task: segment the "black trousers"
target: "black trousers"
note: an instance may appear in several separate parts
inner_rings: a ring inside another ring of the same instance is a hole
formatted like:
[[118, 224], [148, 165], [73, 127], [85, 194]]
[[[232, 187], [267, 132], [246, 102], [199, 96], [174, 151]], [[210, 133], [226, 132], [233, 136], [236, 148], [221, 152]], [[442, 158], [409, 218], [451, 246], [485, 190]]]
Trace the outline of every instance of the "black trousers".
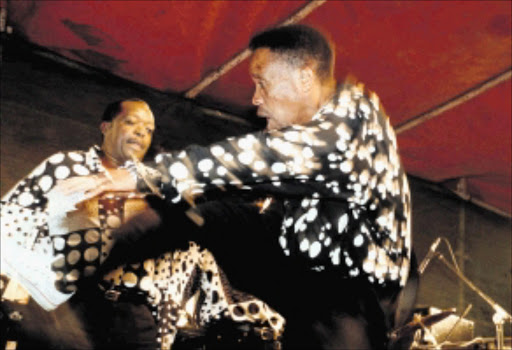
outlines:
[[202, 204], [199, 208], [205, 219], [203, 231], [196, 234], [199, 245], [211, 250], [219, 264], [223, 269], [233, 287], [252, 294], [260, 298], [285, 317], [286, 323], [282, 349], [384, 349], [387, 345], [387, 333], [393, 326], [393, 318], [399, 289], [395, 286], [376, 290], [365, 278], [341, 279], [337, 270], [313, 271], [285, 256], [278, 242], [281, 223], [281, 213], [278, 207], [272, 207], [263, 215], [252, 205], [225, 202], [219, 203], [214, 202]]
[[[37, 304], [31, 300], [28, 305], [20, 305], [16, 303], [4, 301], [2, 305], [2, 344], [4, 349], [6, 341], [16, 341], [18, 350], [33, 349], [55, 349], [61, 350], [78, 349], [82, 350], [93, 349], [157, 349], [156, 325], [149, 309], [144, 303], [136, 302], [112, 302], [105, 299], [97, 293], [83, 292], [74, 296], [67, 302], [52, 311], [46, 311]], [[8, 319], [14, 312], [17, 317]]]
[[283, 292], [282, 298], [286, 299], [284, 293], [290, 295], [289, 299], [280, 302], [280, 310], [288, 321], [283, 341], [283, 349], [385, 349], [387, 345], [387, 333], [390, 327], [388, 322], [389, 316], [385, 312], [381, 302], [383, 301], [368, 282], [362, 279], [343, 280], [327, 273], [319, 272], [317, 276], [307, 276], [310, 274], [305, 272], [300, 280], [287, 282], [289, 287]]
[[158, 349], [156, 324], [149, 307], [144, 301], [139, 299], [118, 301], [111, 301], [104, 298], [103, 292], [85, 288], [77, 293], [69, 302], [72, 308], [84, 322], [84, 330], [89, 336], [94, 349]]

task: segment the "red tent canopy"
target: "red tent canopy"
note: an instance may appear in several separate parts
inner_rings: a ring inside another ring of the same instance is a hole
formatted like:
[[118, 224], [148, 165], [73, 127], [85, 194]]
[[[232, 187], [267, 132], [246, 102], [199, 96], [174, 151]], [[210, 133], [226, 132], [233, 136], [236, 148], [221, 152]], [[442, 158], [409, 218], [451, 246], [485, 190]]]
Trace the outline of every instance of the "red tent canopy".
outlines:
[[[369, 89], [378, 93], [398, 133], [398, 142], [407, 172], [417, 177], [444, 184], [477, 203], [509, 216], [512, 212], [511, 96], [512, 34], [511, 1], [318, 1], [211, 1], [183, 2], [143, 1], [3, 1], [7, 12], [7, 23], [15, 33], [23, 36], [29, 41], [66, 57], [165, 92], [186, 93], [206, 77], [245, 49], [251, 36], [262, 29], [281, 24], [305, 7], [312, 11], [299, 21], [314, 26], [327, 34], [336, 46], [336, 71], [340, 79], [349, 74], [364, 82]], [[250, 112], [253, 86], [247, 73], [247, 60], [237, 64], [197, 94], [188, 94], [207, 106], [224, 106], [224, 110], [238, 115]]]

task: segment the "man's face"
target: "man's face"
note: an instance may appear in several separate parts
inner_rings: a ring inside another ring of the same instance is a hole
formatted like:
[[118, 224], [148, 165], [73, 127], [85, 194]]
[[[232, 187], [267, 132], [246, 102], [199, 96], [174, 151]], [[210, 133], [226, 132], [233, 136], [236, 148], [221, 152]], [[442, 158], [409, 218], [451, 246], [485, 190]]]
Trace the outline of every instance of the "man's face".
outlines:
[[121, 105], [121, 111], [115, 116], [111, 122], [106, 122], [102, 123], [102, 131], [104, 135], [103, 146], [104, 151], [121, 163], [132, 159], [132, 157], [142, 160], [150, 146], [155, 126], [153, 115], [149, 107], [146, 103], [137, 101], [124, 101]]
[[279, 129], [293, 124], [300, 123], [303, 119], [305, 98], [301, 84], [300, 73], [300, 69], [292, 66], [277, 54], [273, 53], [267, 48], [260, 48], [255, 50], [251, 57], [250, 68], [250, 74], [255, 84], [255, 89], [252, 101], [254, 105], [258, 107], [257, 115], [267, 119], [267, 130]]

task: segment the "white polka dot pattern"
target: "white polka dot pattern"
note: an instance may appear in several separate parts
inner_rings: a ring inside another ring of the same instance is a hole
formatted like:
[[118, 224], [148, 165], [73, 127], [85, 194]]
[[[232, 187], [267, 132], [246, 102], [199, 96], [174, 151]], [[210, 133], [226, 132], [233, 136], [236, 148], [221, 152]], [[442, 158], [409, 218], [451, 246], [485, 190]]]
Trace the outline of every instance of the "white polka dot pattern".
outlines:
[[[72, 176], [89, 174], [98, 172], [101, 166], [96, 147], [92, 147], [87, 151], [60, 152], [51, 156], [40, 164], [3, 197], [1, 203], [1, 238], [2, 244], [15, 244], [25, 250], [28, 256], [33, 253], [37, 254], [47, 261], [52, 261], [54, 266], [58, 268], [80, 264], [82, 257], [79, 249], [75, 249], [67, 255], [58, 252], [68, 247], [68, 240], [76, 248], [81, 245], [81, 236], [63, 237], [57, 236], [51, 239], [49, 234], [47, 205], [48, 201], [48, 193], [59, 180]], [[55, 281], [50, 278], [44, 281], [50, 285], [41, 287], [36, 294], [44, 296], [45, 307], [55, 306], [63, 300], [59, 297], [53, 301], [53, 295], [54, 282], [64, 281], [69, 276], [70, 280], [77, 280], [80, 276], [80, 271], [69, 268], [65, 272], [57, 271], [53, 275], [51, 271], [44, 271], [49, 276], [55, 276]], [[20, 264], [32, 267], [22, 271], [40, 271], [42, 267], [42, 262], [35, 259], [25, 260], [25, 255], [21, 254], [10, 256], [11, 250], [2, 251], [2, 259], [16, 262], [13, 266]], [[75, 288], [71, 285], [61, 291], [65, 293], [71, 293]], [[29, 281], [34, 276], [22, 276]]]
[[[212, 255], [209, 251], [200, 249], [196, 244], [191, 243], [189, 249], [165, 254], [156, 259], [154, 267], [158, 274], [154, 275], [156, 289], [151, 292], [156, 310], [154, 314], [158, 322], [159, 338], [166, 341], [161, 345], [167, 349], [173, 341], [178, 330], [203, 327], [216, 320], [223, 318], [229, 318], [235, 322], [250, 322], [268, 326], [274, 329], [277, 335], [281, 335], [284, 330], [284, 318], [262, 301], [231, 288], [229, 283]], [[202, 300], [198, 302], [197, 295], [203, 295]]]
[[[400, 164], [394, 132], [375, 94], [366, 94], [362, 85], [342, 85], [330, 102], [323, 106], [308, 124], [291, 126], [280, 130], [256, 133], [228, 139], [206, 147], [192, 146], [177, 154], [171, 153], [160, 155], [160, 171], [170, 175], [171, 181], [163, 184], [163, 190], [169, 200], [191, 193], [207, 193], [218, 186], [231, 183], [231, 189], [242, 188], [251, 190], [258, 196], [264, 195], [270, 190], [285, 197], [302, 193], [309, 198], [318, 198], [317, 202], [301, 205], [300, 200], [291, 198], [286, 201], [282, 232], [278, 242], [286, 255], [298, 257], [316, 269], [335, 265], [343, 276], [357, 276], [364, 272], [371, 281], [379, 284], [399, 282], [402, 286], [407, 276], [410, 253], [410, 198], [407, 178]], [[377, 265], [367, 259], [370, 245], [378, 246], [383, 257]], [[207, 174], [203, 164], [208, 159]], [[175, 168], [184, 169], [178, 173]]]
[[44, 175], [39, 181], [38, 186], [44, 191], [42, 192], [46, 192], [53, 186], [54, 182], [54, 181], [51, 176], [47, 175]]
[[[111, 231], [123, 222], [123, 201], [113, 196], [105, 196], [98, 205], [100, 226], [73, 232], [64, 235], [50, 236], [48, 231], [46, 205], [48, 199], [46, 193], [51, 190], [57, 181], [72, 176], [85, 176], [103, 171], [97, 153], [98, 148], [94, 147], [87, 152], [78, 151], [56, 154], [40, 165], [1, 200], [1, 225], [2, 245], [7, 241], [46, 256], [51, 263], [51, 272], [54, 280], [48, 279], [44, 291], [39, 291], [46, 299], [50, 296], [45, 292], [53, 288], [66, 295], [76, 291], [78, 281], [83, 277], [91, 277], [109, 253], [112, 246]], [[156, 260], [147, 260], [143, 263], [123, 266], [107, 274], [106, 279], [116, 288], [129, 289], [137, 293], [146, 293], [159, 311], [156, 317], [159, 327], [159, 338], [163, 348], [171, 348], [176, 329], [183, 319], [175, 319], [168, 313], [172, 310], [179, 310], [182, 315], [186, 310], [179, 304], [185, 300], [187, 307], [200, 309], [200, 321], [202, 325], [229, 313], [228, 306], [236, 306], [237, 302], [229, 298], [226, 292], [231, 290], [226, 280], [220, 278], [220, 272], [211, 254], [196, 247], [187, 252], [177, 253], [174, 257], [169, 253]], [[257, 320], [262, 324], [266, 323], [282, 334], [283, 318], [260, 301], [252, 297], [251, 302], [245, 306], [249, 314], [243, 315], [234, 314], [230, 316], [242, 320]], [[204, 159], [199, 169], [205, 176], [214, 170], [221, 175], [226, 175], [229, 170], [216, 167], [211, 159]], [[193, 285], [200, 288], [207, 297], [202, 303], [194, 305], [192, 297], [196, 290], [187, 287]], [[174, 168], [175, 174], [184, 178], [188, 177], [188, 169], [182, 165]], [[243, 147], [251, 147], [253, 142], [250, 138], [242, 143]], [[225, 151], [217, 147], [211, 151], [221, 155]], [[196, 283], [195, 278], [201, 276], [201, 283]], [[37, 271], [40, 266], [35, 266], [29, 271]], [[194, 273], [198, 267], [202, 275]], [[36, 265], [41, 263], [34, 261]]]
[[83, 175], [81, 176], [89, 175], [90, 173], [89, 169], [84, 166], [85, 165], [80, 164], [77, 164], [73, 165], [73, 171], [78, 175]]

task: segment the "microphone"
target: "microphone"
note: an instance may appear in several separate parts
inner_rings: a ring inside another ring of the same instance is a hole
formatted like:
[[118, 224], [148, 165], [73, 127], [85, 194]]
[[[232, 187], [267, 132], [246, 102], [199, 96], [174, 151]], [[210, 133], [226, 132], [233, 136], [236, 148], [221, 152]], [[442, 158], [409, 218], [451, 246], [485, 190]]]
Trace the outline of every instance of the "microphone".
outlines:
[[427, 254], [421, 263], [418, 269], [419, 274], [422, 275], [427, 266], [434, 256], [436, 250], [441, 241], [441, 237], [438, 237], [431, 246]]

